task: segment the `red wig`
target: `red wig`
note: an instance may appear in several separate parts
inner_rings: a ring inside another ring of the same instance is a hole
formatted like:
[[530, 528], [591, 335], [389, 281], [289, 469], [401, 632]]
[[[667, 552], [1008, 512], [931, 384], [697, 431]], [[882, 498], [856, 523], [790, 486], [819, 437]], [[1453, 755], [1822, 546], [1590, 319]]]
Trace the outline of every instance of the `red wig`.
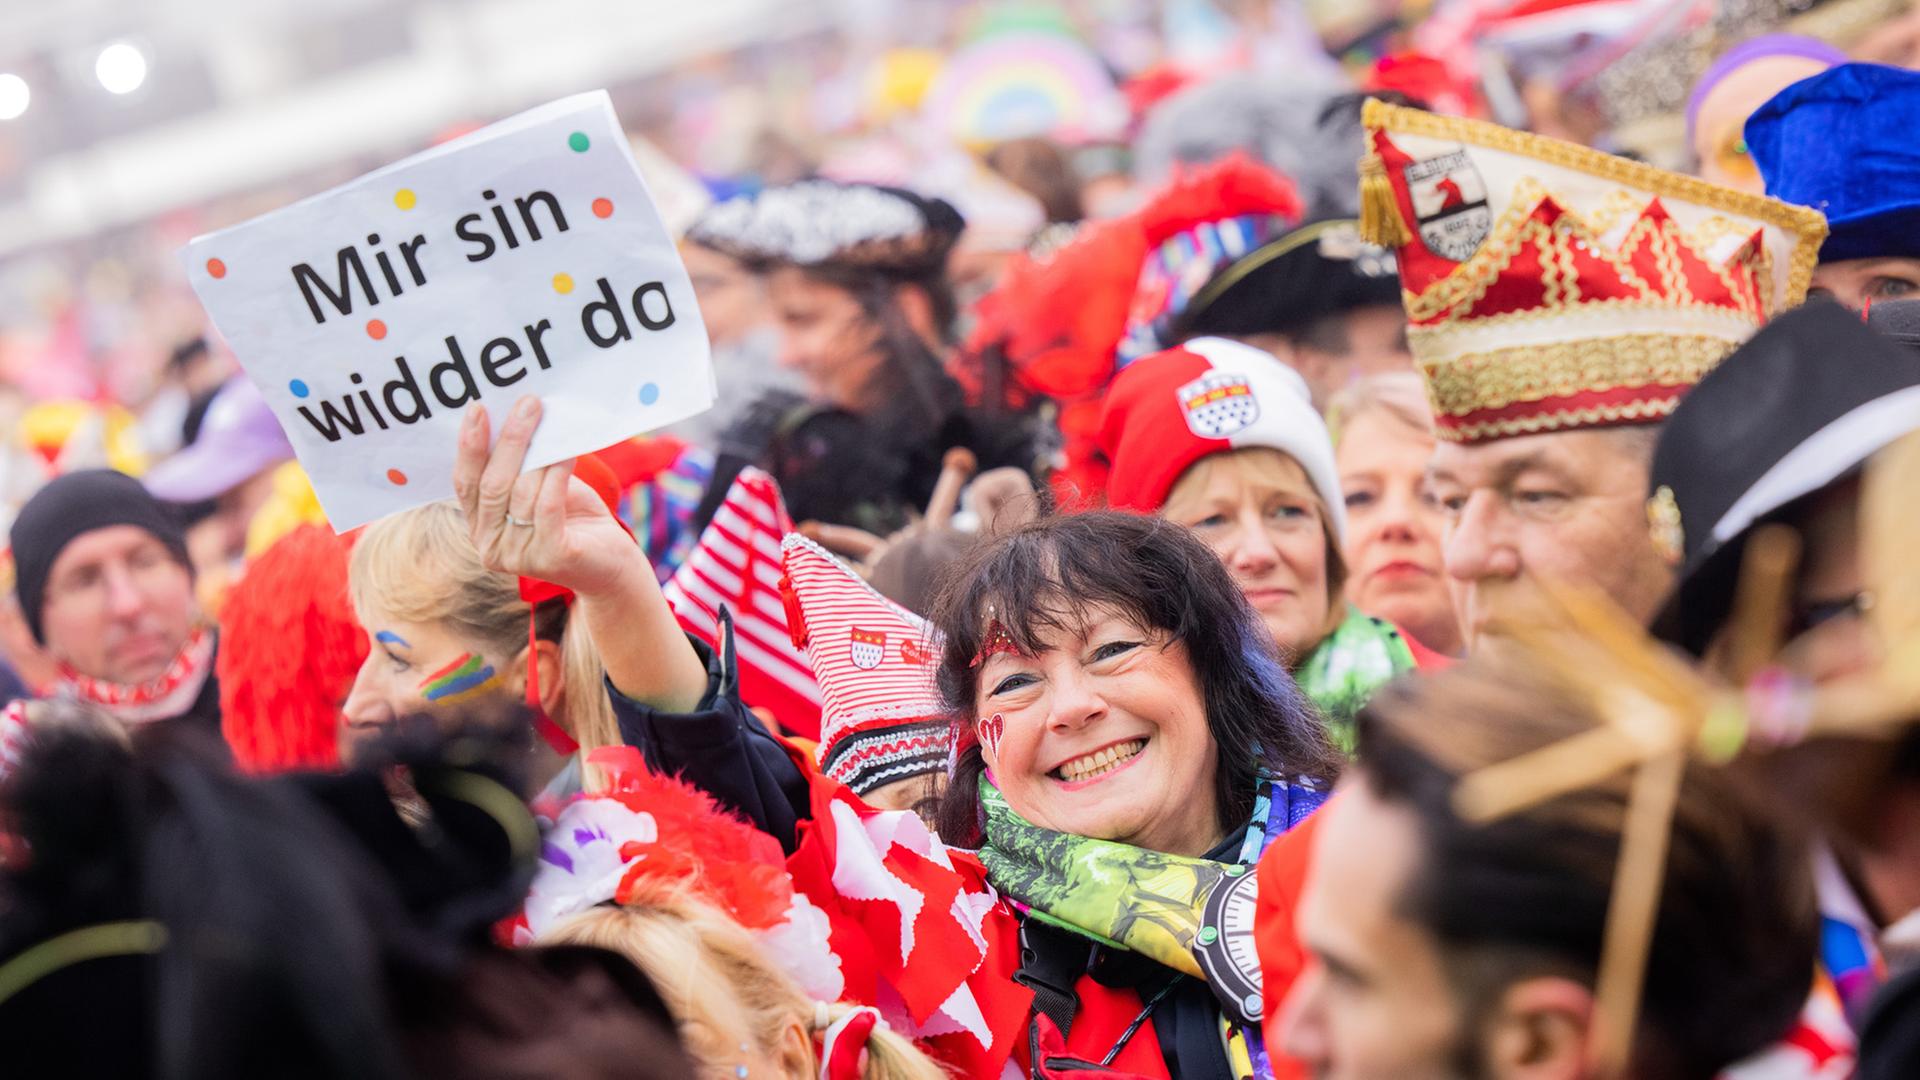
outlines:
[[254, 773], [337, 768], [341, 707], [370, 645], [356, 619], [348, 596], [348, 542], [321, 525], [303, 525], [288, 533], [251, 563], [224, 603], [217, 670], [220, 683], [223, 732], [240, 767]]

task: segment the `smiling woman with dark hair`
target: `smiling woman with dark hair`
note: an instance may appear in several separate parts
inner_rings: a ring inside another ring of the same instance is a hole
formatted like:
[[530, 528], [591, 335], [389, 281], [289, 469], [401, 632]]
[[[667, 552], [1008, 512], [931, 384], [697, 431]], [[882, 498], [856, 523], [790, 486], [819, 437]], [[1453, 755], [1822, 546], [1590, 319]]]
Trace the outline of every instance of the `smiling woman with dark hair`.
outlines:
[[[1181, 854], [1202, 855], [1251, 815], [1264, 779], [1326, 780], [1339, 771], [1309, 706], [1292, 685], [1270, 637], [1216, 557], [1184, 530], [1158, 519], [1119, 513], [1091, 513], [1041, 521], [986, 547], [956, 573], [933, 618], [945, 636], [940, 688], [954, 714], [1003, 721], [991, 740], [962, 738], [955, 776], [940, 814], [941, 833], [955, 843], [976, 840], [978, 799], [973, 783], [986, 767], [1013, 804], [1066, 819], [1051, 827], [1116, 840], [1190, 832], [1189, 842], [1160, 848]], [[1108, 804], [1126, 809], [1115, 821], [1099, 808]], [[1049, 724], [1068, 706], [1075, 715]]]
[[[875, 1003], [917, 987], [938, 1010], [959, 1001], [980, 1042], [962, 1057], [968, 1075], [998, 1075], [1008, 1063], [1036, 1077], [1106, 1072], [1215, 1080], [1270, 1075], [1249, 1030], [1262, 1016], [1262, 975], [1251, 945], [1255, 860], [1317, 807], [1340, 762], [1287, 672], [1272, 636], [1216, 556], [1187, 530], [1153, 517], [1108, 512], [1045, 519], [983, 544], [956, 573], [933, 621], [946, 640], [934, 651], [820, 612], [875, 612], [886, 603], [858, 582], [811, 594], [788, 552], [789, 626], [811, 649], [849, 658], [839, 667], [819, 668], [827, 701], [856, 699], [868, 721], [900, 723], [908, 685], [934, 676], [955, 717], [955, 761], [935, 838], [912, 815], [867, 807], [831, 775], [807, 777], [739, 699], [731, 645], [705, 658], [676, 630], [638, 549], [597, 520], [603, 512], [558, 465], [519, 475], [537, 412], [516, 410], [489, 451], [484, 422], [468, 425], [455, 477], [473, 529], [492, 535], [507, 512], [531, 525], [478, 545], [496, 569], [573, 587], [602, 655], [621, 732], [655, 770], [682, 776], [780, 841], [823, 910], [893, 898], [916, 914], [905, 949], [890, 931], [857, 946], [866, 965], [897, 956]], [[977, 858], [953, 855], [942, 842], [980, 847]], [[866, 914], [844, 933], [867, 934]]]

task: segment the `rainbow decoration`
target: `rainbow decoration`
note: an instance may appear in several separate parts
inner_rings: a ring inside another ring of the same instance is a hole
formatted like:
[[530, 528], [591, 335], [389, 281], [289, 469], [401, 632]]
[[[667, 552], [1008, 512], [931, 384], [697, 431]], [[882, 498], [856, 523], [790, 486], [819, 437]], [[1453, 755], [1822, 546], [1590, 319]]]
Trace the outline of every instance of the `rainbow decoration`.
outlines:
[[496, 671], [477, 654], [467, 653], [426, 678], [419, 686], [426, 701], [447, 704], [469, 700], [493, 688], [498, 681]]
[[1022, 137], [1045, 136], [1076, 144], [1119, 135], [1127, 116], [1124, 99], [1098, 58], [1081, 43], [1059, 34], [1017, 31], [997, 34], [965, 46], [950, 59], [928, 90], [922, 113], [935, 128], [960, 144], [978, 146]]

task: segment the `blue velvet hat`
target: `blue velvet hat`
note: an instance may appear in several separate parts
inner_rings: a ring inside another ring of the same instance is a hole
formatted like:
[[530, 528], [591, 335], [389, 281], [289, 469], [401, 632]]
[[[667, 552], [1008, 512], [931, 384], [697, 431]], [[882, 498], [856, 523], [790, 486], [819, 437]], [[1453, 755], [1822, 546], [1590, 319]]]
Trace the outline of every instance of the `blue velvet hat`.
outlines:
[[1831, 229], [1819, 256], [1822, 262], [1889, 256], [1920, 257], [1920, 72], [1880, 65], [1850, 62], [1790, 85], [1757, 110], [1744, 126], [1745, 141], [1771, 196], [1823, 211]]

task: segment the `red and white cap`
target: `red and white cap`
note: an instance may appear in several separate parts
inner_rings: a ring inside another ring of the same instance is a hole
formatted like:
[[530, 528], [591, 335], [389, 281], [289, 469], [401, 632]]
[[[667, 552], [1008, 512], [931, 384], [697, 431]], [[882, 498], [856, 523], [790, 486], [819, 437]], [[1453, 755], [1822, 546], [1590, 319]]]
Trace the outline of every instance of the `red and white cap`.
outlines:
[[1264, 446], [1284, 452], [1301, 466], [1322, 502], [1334, 537], [1344, 542], [1344, 505], [1330, 436], [1301, 376], [1266, 351], [1226, 339], [1202, 337], [1137, 361], [1120, 371], [1105, 399], [1100, 426], [1100, 445], [1111, 464], [1107, 503], [1113, 508], [1157, 513], [1177, 479], [1188, 467], [1209, 454]]
[[950, 726], [935, 683], [940, 643], [929, 623], [880, 595], [843, 563], [806, 538], [790, 533], [781, 543], [789, 625], [795, 644], [805, 648], [822, 694], [821, 738], [816, 757], [821, 770], [862, 796], [884, 784], [945, 770]]

